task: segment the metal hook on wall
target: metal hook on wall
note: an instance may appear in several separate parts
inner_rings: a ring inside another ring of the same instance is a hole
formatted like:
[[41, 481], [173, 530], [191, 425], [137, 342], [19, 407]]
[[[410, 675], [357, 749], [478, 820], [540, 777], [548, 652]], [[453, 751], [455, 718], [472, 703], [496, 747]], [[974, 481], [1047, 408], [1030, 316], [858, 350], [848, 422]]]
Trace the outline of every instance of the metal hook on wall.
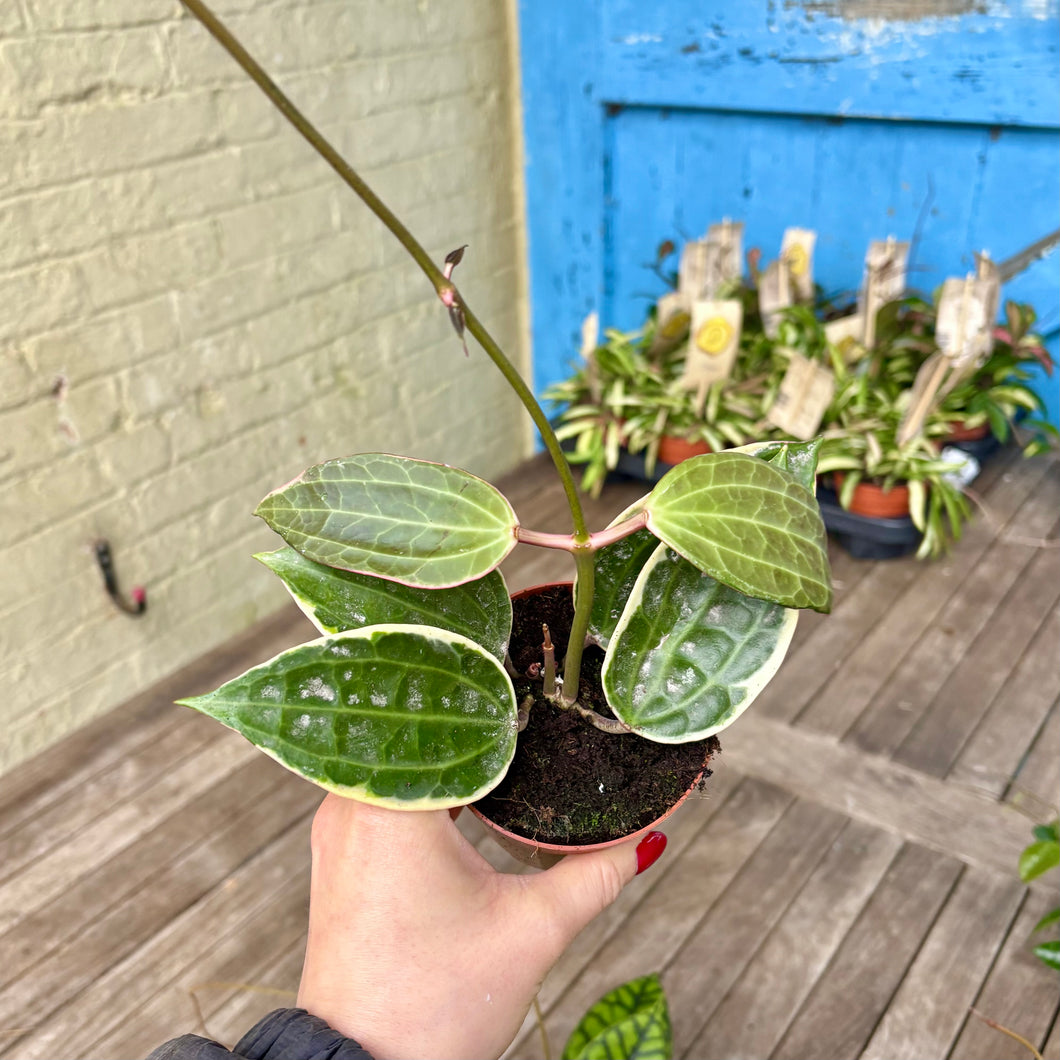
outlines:
[[103, 577], [105, 589], [118, 608], [128, 614], [138, 618], [147, 610], [146, 590], [141, 586], [135, 586], [131, 591], [131, 602], [123, 598], [118, 588], [109, 541], [101, 539], [94, 543], [94, 552]]

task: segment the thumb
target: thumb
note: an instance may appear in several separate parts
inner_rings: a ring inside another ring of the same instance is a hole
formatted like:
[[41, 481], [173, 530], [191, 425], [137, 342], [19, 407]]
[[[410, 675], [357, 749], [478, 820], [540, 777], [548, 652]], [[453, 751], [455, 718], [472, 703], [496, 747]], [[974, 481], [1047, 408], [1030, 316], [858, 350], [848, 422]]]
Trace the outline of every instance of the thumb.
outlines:
[[529, 885], [548, 906], [550, 918], [561, 925], [568, 941], [618, 898], [624, 887], [638, 874], [654, 864], [665, 848], [667, 840], [664, 833], [654, 830], [642, 839], [588, 853], [569, 855], [551, 869], [528, 881]]

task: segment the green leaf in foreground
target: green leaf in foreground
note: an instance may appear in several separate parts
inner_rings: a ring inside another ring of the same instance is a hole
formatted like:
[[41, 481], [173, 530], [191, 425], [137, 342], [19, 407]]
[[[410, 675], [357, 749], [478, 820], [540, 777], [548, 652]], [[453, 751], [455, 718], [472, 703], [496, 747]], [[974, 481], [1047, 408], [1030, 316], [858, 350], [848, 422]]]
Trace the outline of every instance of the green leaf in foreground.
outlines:
[[816, 438], [807, 442], [792, 442], [776, 441], [754, 442], [729, 451], [753, 455], [788, 473], [804, 486], [811, 490], [815, 488], [818, 457], [822, 439]]
[[661, 544], [642, 570], [606, 654], [601, 676], [606, 698], [615, 714], [638, 733], [657, 742], [673, 743], [705, 738], [729, 726], [750, 704], [775, 673], [786, 653], [797, 621], [797, 611], [739, 593], [704, 574], [666, 546]]
[[499, 571], [493, 571], [482, 578], [446, 589], [426, 589], [408, 586], [319, 564], [289, 547], [255, 557], [279, 576], [298, 605], [322, 633], [334, 633], [376, 624], [411, 624], [432, 626], [460, 634], [481, 645], [502, 661], [507, 650], [512, 624], [512, 608], [507, 588]]
[[[629, 595], [643, 566], [659, 546], [659, 541], [649, 530], [641, 529], [626, 537], [597, 551], [594, 558], [595, 570], [595, 589], [588, 633], [595, 643], [604, 648], [608, 646]], [[575, 598], [578, 592], [575, 583]]]
[[285, 652], [206, 695], [179, 701], [238, 731], [278, 762], [329, 791], [367, 802], [380, 803], [396, 809], [440, 809], [472, 802], [501, 781], [515, 753], [516, 707], [512, 682], [497, 659], [478, 645], [454, 633], [425, 626], [394, 625], [368, 627], [313, 641]]
[[664, 475], [644, 503], [650, 531], [709, 576], [746, 594], [792, 607], [829, 611], [832, 598], [825, 529], [814, 493], [792, 476], [749, 454], [728, 451], [691, 458]]
[[496, 568], [515, 545], [518, 520], [506, 499], [491, 485], [465, 471], [441, 464], [382, 454], [361, 454], [312, 466], [292, 482], [267, 496], [255, 511], [299, 553], [326, 565], [420, 587], [443, 588], [479, 578]]
[[1056, 970], [1060, 970], [1060, 941], [1053, 940], [1036, 946], [1033, 952], [1038, 958], [1048, 966]]
[[1037, 931], [1042, 930], [1056, 922], [1060, 921], [1060, 907], [1051, 910], [1040, 919], [1032, 930]]
[[1021, 879], [1025, 882], [1029, 882], [1060, 864], [1060, 843], [1054, 840], [1037, 841], [1024, 849], [1020, 856], [1019, 863], [1019, 871]]
[[584, 1015], [565, 1046], [562, 1060], [669, 1060], [672, 1056], [672, 1033], [666, 997], [658, 977], [654, 974], [633, 980], [611, 991], [594, 1004]]

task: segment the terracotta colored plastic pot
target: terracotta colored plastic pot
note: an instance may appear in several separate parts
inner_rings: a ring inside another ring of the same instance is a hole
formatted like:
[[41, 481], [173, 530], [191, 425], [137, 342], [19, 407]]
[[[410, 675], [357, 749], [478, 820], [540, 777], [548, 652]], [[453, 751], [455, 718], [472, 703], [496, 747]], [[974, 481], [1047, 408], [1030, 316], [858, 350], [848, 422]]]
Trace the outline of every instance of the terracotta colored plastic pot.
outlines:
[[959, 424], [954, 426], [944, 440], [949, 443], [979, 441], [987, 437], [990, 432], [989, 424], [984, 423], [976, 427], [969, 427]]
[[[703, 763], [703, 769], [681, 797], [660, 817], [632, 833], [609, 841], [592, 844], [559, 844], [533, 840], [510, 831], [493, 822], [473, 804], [467, 808], [486, 826], [494, 840], [507, 852], [522, 863], [545, 869], [549, 868], [568, 854], [581, 853], [613, 846], [639, 838], [656, 829], [685, 801], [700, 782], [709, 762], [709, 758]], [[560, 587], [573, 587], [571, 582], [558, 582], [529, 587], [512, 594], [512, 603], [542, 591]]]
[[[885, 491], [880, 487], [870, 482], [862, 482], [858, 484], [854, 491], [849, 508], [850, 512], [872, 518], [903, 518], [908, 516], [910, 511], [909, 488], [904, 485], [896, 485]], [[841, 489], [843, 478], [841, 473], [836, 472], [834, 477], [837, 492]]]
[[712, 451], [709, 445], [703, 441], [692, 442], [676, 436], [663, 435], [660, 439], [658, 454], [658, 460], [669, 465], [676, 465], [691, 457], [706, 454]]

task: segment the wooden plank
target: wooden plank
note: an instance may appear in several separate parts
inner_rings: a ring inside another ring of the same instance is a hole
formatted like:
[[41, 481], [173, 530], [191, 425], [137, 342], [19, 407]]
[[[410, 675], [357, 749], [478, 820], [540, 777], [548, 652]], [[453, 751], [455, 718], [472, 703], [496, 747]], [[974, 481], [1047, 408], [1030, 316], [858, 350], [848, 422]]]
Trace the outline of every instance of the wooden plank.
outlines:
[[301, 977], [305, 943], [303, 938], [262, 970], [248, 986], [230, 991], [222, 1003], [215, 1006], [210, 1003], [213, 991], [202, 989], [196, 992], [205, 1020], [205, 1027], [199, 1027], [197, 1032], [225, 1044], [231, 1049], [248, 1030], [275, 1008], [294, 1006]]
[[775, 784], [803, 798], [807, 798], [973, 865], [1009, 874], [1026, 842], [1027, 820], [1021, 813], [980, 793], [935, 779], [879, 756], [870, 755], [817, 734], [757, 716], [752, 709], [726, 732], [727, 763], [739, 772]]
[[772, 1055], [773, 1060], [804, 1060], [808, 1057], [826, 1057], [835, 1060], [858, 1057], [960, 873], [960, 863], [922, 847], [908, 844], [899, 854], [824, 974], [820, 977], [798, 1015]]
[[690, 933], [683, 946], [667, 966], [662, 978], [668, 997], [673, 1025], [674, 1055], [688, 1055], [699, 1030], [714, 1011], [846, 824], [843, 816], [807, 801], [796, 801], [788, 810], [734, 879], [726, 891]]
[[1026, 568], [1021, 578], [934, 697], [928, 709], [894, 754], [895, 760], [935, 776], [944, 777], [949, 773], [963, 746], [982, 719], [994, 699], [1007, 684], [1027, 645], [1060, 598], [1060, 550], [1042, 550]]
[[[889, 608], [886, 614], [844, 659], [842, 667], [797, 719], [800, 726], [839, 737], [847, 732], [881, 689], [885, 687], [906, 654], [934, 623], [948, 601], [975, 566], [995, 537], [994, 527], [982, 518], [971, 524], [952, 556], [945, 560], [922, 564], [908, 588]], [[997, 519], [1005, 523], [1039, 487], [1053, 462], [1045, 461], [1038, 465], [1024, 467], [1020, 473], [1003, 477], [991, 495], [991, 509]]]
[[[553, 993], [545, 1016], [555, 1042], [564, 1042], [586, 1009], [609, 990], [627, 980], [668, 966], [690, 932], [729, 886], [743, 866], [792, 801], [790, 796], [771, 786], [752, 781], [740, 783], [722, 809], [706, 825], [679, 859], [664, 858], [666, 873], [656, 877], [648, 898], [631, 911], [620, 929], [598, 952], [579, 977], [558, 993]], [[506, 1056], [527, 1060], [542, 1060], [541, 1042], [532, 1024], [524, 1024], [523, 1034]]]
[[686, 1049], [690, 1056], [765, 1057], [775, 1048], [850, 927], [854, 923], [902, 845], [899, 838], [857, 821], [849, 821], [745, 970]]
[[[995, 613], [1027, 567], [1044, 553], [1023, 545], [1007, 544], [1001, 538], [992, 543], [954, 592], [929, 627], [925, 629], [849, 731], [846, 737], [867, 751], [890, 755], [900, 746], [982, 631], [992, 628]], [[1060, 476], [1047, 476], [1013, 519], [1032, 534], [1048, 534], [1057, 524], [1057, 513], [1060, 509]], [[1046, 550], [1055, 572], [1041, 571], [1052, 576], [1049, 583], [1060, 589], [1060, 550]]]
[[918, 1060], [926, 1056], [945, 1056], [956, 1039], [967, 1014], [1019, 908], [1025, 890], [1016, 878], [966, 869], [861, 1056], [861, 1060]]
[[0, 886], [0, 929], [6, 929], [55, 897], [79, 878], [100, 865], [146, 833], [160, 821], [260, 752], [232, 731], [226, 731], [200, 754], [187, 759], [171, 771], [160, 774], [158, 782], [132, 798], [119, 803], [111, 812], [98, 819], [68, 842], [54, 849]]
[[81, 1047], [82, 1055], [107, 1057], [146, 1056], [162, 1042], [194, 1028], [195, 1024], [184, 1014], [194, 1010], [191, 992], [206, 982], [255, 983], [260, 976], [261, 965], [278, 947], [285, 950], [292, 946], [304, 947], [308, 920], [310, 870], [308, 857], [303, 857], [300, 867], [292, 865], [282, 887], [245, 922], [221, 938], [214, 937], [208, 940], [192, 962], [181, 969], [170, 969], [176, 974], [152, 997], [140, 1005], [110, 1032]]
[[15, 827], [0, 839], [0, 882], [9, 878], [102, 816], [116, 804], [157, 783], [161, 776], [221, 738], [223, 733], [216, 722], [186, 709], [172, 707], [169, 728], [153, 734], [138, 747], [134, 747], [122, 761], [87, 778], [81, 786], [68, 797], [57, 799], [32, 818]]
[[[655, 888], [673, 865], [682, 863], [690, 846], [697, 841], [714, 817], [725, 809], [743, 780], [727, 770], [709, 780], [706, 797], [693, 796], [667, 821], [665, 827], [668, 843], [663, 862], [666, 868], [660, 873], [650, 873], [626, 888], [614, 903], [583, 930], [563, 954], [544, 982], [538, 996], [542, 1009], [546, 1010], [564, 997], [587, 968], [596, 966], [598, 953], [614, 938], [625, 937], [627, 919], [644, 903], [655, 901]], [[532, 1049], [540, 1048], [535, 1014], [531, 1011], [506, 1055], [518, 1054], [526, 1038], [530, 1038]]]
[[1060, 1019], [1055, 1019], [1053, 1026], [1052, 1031], [1042, 1053], [1043, 1060], [1060, 1060]]
[[[1060, 1004], [1056, 975], [1033, 956], [1033, 927], [1043, 915], [1056, 905], [1056, 894], [1034, 893], [1028, 895], [996, 961], [975, 999], [975, 1010], [1024, 1036], [1041, 1051]], [[969, 1015], [950, 1055], [951, 1060], [1026, 1060], [1029, 1054], [1021, 1044]]]
[[[226, 880], [248, 858], [255, 857], [279, 836], [283, 835], [318, 802], [315, 791], [307, 784], [290, 784], [273, 790], [180, 857], [149, 876], [141, 887], [83, 927], [75, 939], [35, 964], [29, 973], [9, 984], [0, 996], [0, 1025], [47, 1027], [67, 1019], [67, 1008], [81, 1013], [71, 1021], [78, 1035], [101, 1029], [104, 1013], [95, 1011], [88, 1019], [81, 998], [91, 998], [100, 981], [106, 981], [112, 971], [134, 961], [146, 941], [164, 933], [210, 891], [226, 886]], [[121, 1017], [123, 1004], [136, 1002], [148, 980], [146, 975], [119, 998], [111, 998], [106, 1014]], [[208, 932], [195, 941], [200, 946], [209, 944]], [[21, 1056], [25, 1048], [20, 1044], [16, 1052]], [[72, 1040], [63, 1044], [73, 1049]]]
[[1050, 812], [1055, 815], [1060, 799], [1060, 755], [1056, 752], [1060, 744], [1060, 698], [1052, 707], [1033, 744], [1005, 794], [1006, 801], [1037, 817], [1047, 818]]
[[1057, 665], [1057, 645], [1060, 641], [1060, 607], [1053, 610], [1025, 651], [1011, 677], [963, 749], [950, 775], [951, 780], [998, 797], [1004, 793], [1052, 705], [1060, 694], [1060, 669]]
[[[90, 873], [74, 882], [49, 903], [23, 918], [0, 936], [4, 960], [0, 970], [0, 985], [10, 983], [65, 944], [61, 959], [69, 965], [67, 979], [71, 981], [79, 974], [90, 977], [100, 969], [81, 966], [77, 963], [78, 935], [91, 928], [94, 921], [126, 903], [165, 868], [201, 844], [217, 841], [213, 838], [258, 801], [269, 797], [275, 801], [277, 815], [282, 809], [287, 791], [277, 784], [278, 765], [260, 755], [185, 806], [180, 807], [156, 827]], [[151, 933], [182, 907], [151, 901], [158, 921], [143, 921], [147, 907], [136, 905], [108, 941], [115, 947], [135, 944], [138, 932]], [[176, 894], [152, 897], [171, 897], [173, 902], [180, 902]], [[287, 785], [299, 785], [292, 776]], [[212, 877], [203, 886], [212, 886]]]
[[[307, 859], [311, 815], [307, 815], [266, 846], [256, 842], [257, 852], [201, 899], [189, 907], [127, 957], [101, 974], [91, 985], [4, 1053], [22, 1060], [47, 1060], [56, 1056], [81, 1054], [90, 1041], [109, 1033], [132, 1016], [136, 1008], [171, 981], [176, 971], [194, 965], [213, 941], [234, 932], [246, 932], [262, 906], [286, 886], [289, 879]], [[180, 879], [180, 867], [174, 872], [174, 882]]]
[[176, 698], [206, 691], [287, 645], [295, 643], [308, 622], [293, 603], [169, 676], [110, 713], [94, 720], [50, 748], [0, 778], [0, 835], [34, 818], [61, 799], [75, 804], [80, 790], [92, 776], [119, 764], [144, 743], [161, 738], [184, 714], [171, 706]]

